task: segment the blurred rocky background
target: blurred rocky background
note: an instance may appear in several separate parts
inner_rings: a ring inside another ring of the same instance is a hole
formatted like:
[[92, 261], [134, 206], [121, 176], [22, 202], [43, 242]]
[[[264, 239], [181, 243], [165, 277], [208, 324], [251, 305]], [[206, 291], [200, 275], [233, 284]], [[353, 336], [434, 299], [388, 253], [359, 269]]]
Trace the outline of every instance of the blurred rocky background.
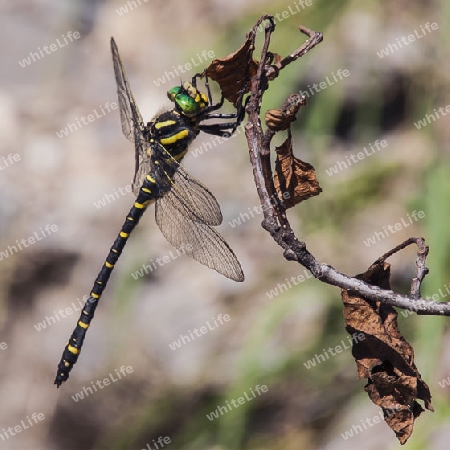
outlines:
[[[295, 155], [315, 166], [323, 193], [288, 212], [298, 235], [318, 259], [352, 275], [363, 272], [376, 258], [411, 235], [423, 235], [431, 248], [423, 294], [447, 301], [450, 293], [449, 247], [450, 191], [449, 137], [450, 35], [450, 8], [446, 1], [396, 0], [389, 2], [232, 0], [228, 1], [99, 0], [93, 1], [24, 0], [0, 5], [0, 41], [2, 62], [0, 86], [0, 448], [44, 450], [137, 449], [292, 450], [397, 449], [399, 444], [363, 391], [365, 380], [356, 380], [356, 370], [343, 324], [340, 291], [308, 277], [303, 268], [283, 258], [282, 252], [260, 226], [262, 215], [253, 209], [258, 203], [243, 132], [223, 143], [204, 134], [195, 141], [183, 165], [215, 193], [225, 216], [220, 230], [241, 261], [247, 280], [237, 285], [185, 256], [177, 256], [158, 230], [151, 207], [129, 241], [101, 301], [80, 358], [69, 379], [58, 391], [53, 384], [57, 362], [75, 325], [81, 306], [134, 199], [126, 190], [134, 171], [134, 148], [122, 135], [118, 110], [110, 107], [117, 100], [109, 43], [114, 35], [142, 116], [147, 120], [169, 104], [165, 91], [207, 67], [212, 57], [222, 57], [236, 50], [257, 18], [267, 12], [276, 16], [271, 50], [286, 56], [305, 40], [296, 27], [300, 24], [324, 33], [324, 43], [282, 72], [265, 97], [263, 110], [279, 107], [290, 93], [304, 91], [309, 99], [294, 127]], [[404, 449], [446, 450], [450, 437], [450, 346], [449, 319], [399, 314], [400, 329], [415, 348], [417, 365], [432, 392], [435, 414], [425, 413], [416, 421], [414, 434]], [[415, 248], [393, 257], [393, 288], [407, 294], [414, 271]], [[171, 261], [140, 277], [143, 266], [167, 255]], [[180, 338], [209, 323], [208, 333], [189, 341]], [[25, 247], [21, 241], [37, 235], [34, 243]], [[99, 388], [103, 379], [116, 380]], [[418, 221], [412, 214], [423, 211]]]

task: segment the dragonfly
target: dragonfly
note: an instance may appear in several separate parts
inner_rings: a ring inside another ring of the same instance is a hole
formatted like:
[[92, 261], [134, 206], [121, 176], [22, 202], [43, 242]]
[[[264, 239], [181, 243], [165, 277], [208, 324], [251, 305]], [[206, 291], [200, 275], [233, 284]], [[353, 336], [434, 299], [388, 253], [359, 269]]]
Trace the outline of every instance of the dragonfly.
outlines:
[[[223, 94], [220, 102], [214, 105], [207, 77], [205, 83], [207, 94], [197, 89], [197, 79], [202, 78], [202, 73], [196, 74], [192, 79], [170, 89], [166, 94], [175, 107], [159, 114], [145, 125], [131, 90], [114, 38], [111, 38], [111, 48], [120, 112], [122, 132], [135, 146], [135, 173], [132, 186], [136, 199], [121, 228], [96, 279], [73, 332], [62, 354], [54, 383], [58, 387], [69, 378], [69, 374], [78, 359], [87, 332], [103, 292], [129, 237], [150, 204], [155, 204], [155, 220], [162, 233], [171, 244], [204, 265], [235, 281], [244, 281], [244, 275], [237, 257], [224, 239], [213, 227], [220, 225], [223, 219], [219, 204], [214, 196], [204, 185], [189, 174], [180, 164], [192, 142], [201, 132], [226, 137], [232, 135], [243, 119], [245, 114], [241, 98], [235, 113], [218, 113], [224, 102]], [[227, 119], [214, 123], [202, 123], [209, 119]]]

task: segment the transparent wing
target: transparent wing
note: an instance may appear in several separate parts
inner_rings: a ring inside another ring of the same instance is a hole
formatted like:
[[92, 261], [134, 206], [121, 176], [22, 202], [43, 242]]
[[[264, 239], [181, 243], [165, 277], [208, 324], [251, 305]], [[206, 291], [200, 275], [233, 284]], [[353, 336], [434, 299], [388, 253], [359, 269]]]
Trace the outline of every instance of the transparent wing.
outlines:
[[126, 138], [135, 144], [135, 174], [133, 182], [133, 192], [137, 194], [145, 176], [150, 171], [150, 158], [147, 153], [147, 149], [149, 145], [144, 136], [143, 132], [145, 127], [140, 113], [131, 90], [118, 50], [117, 46], [113, 38], [111, 38], [111, 47], [118, 98], [120, 111], [122, 130]]
[[207, 225], [216, 226], [221, 224], [223, 219], [219, 204], [213, 194], [199, 181], [194, 178], [184, 170], [176, 160], [172, 158], [168, 151], [160, 144], [156, 142], [152, 144], [152, 148], [159, 163], [159, 179], [170, 181], [168, 187], [171, 191], [163, 196], [170, 195], [170, 201], [172, 206], [182, 214], [182, 216], [190, 220], [203, 223]]
[[147, 152], [149, 145], [145, 140], [135, 144], [136, 148], [136, 161], [135, 174], [133, 179], [132, 188], [135, 195], [138, 195], [141, 186], [146, 176], [150, 171], [151, 166], [150, 161], [150, 157]]
[[156, 201], [155, 213], [156, 221], [161, 231], [167, 240], [176, 248], [195, 259], [202, 264], [235, 281], [244, 281], [244, 276], [240, 264], [234, 253], [219, 233], [208, 225], [199, 221], [191, 220], [190, 216], [186, 216], [184, 207], [180, 209], [179, 206], [184, 203], [178, 198], [177, 190], [172, 189], [162, 197]]
[[111, 38], [111, 48], [118, 96], [123, 134], [132, 142], [134, 143], [136, 139], [136, 134], [142, 134], [142, 130], [144, 129], [144, 125], [142, 117], [137, 106], [133, 95], [124, 69], [121, 60], [114, 38]]

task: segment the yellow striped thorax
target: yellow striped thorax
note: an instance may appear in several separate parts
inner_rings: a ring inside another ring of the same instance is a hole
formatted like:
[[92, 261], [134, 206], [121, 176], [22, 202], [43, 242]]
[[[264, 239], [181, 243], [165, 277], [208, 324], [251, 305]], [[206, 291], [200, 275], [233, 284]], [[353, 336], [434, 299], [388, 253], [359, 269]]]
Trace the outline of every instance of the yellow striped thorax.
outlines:
[[208, 106], [208, 99], [206, 95], [201, 92], [189, 82], [185, 81], [182, 86], [176, 86], [169, 90], [167, 94], [170, 100], [174, 102], [178, 111], [187, 116], [194, 116], [200, 112], [200, 111]]

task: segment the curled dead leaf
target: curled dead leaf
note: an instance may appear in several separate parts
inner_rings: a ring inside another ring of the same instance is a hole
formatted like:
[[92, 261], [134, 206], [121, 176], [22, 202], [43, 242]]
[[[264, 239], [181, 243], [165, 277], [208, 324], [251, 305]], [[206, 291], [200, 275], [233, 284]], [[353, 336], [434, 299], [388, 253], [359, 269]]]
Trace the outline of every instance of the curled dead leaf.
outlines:
[[[373, 403], [382, 408], [385, 420], [388, 425], [395, 433], [400, 443], [404, 444], [412, 434], [414, 421], [424, 410], [417, 400], [422, 400], [427, 409], [433, 411], [431, 403], [431, 396], [428, 386], [422, 379], [414, 363], [414, 352], [411, 346], [400, 333], [397, 323], [397, 313], [393, 307], [377, 302], [371, 302], [360, 297], [354, 292], [342, 290], [342, 296], [347, 331], [353, 336], [365, 336], [353, 342], [352, 352], [357, 365], [358, 377], [368, 379], [365, 389]], [[365, 273], [355, 276], [368, 283], [390, 290], [390, 265], [386, 263], [373, 264]]]
[[314, 168], [312, 165], [297, 158], [293, 155], [292, 146], [292, 140], [290, 135], [281, 146], [276, 148], [277, 157], [275, 165], [274, 185], [279, 198], [283, 198], [286, 208], [290, 208], [299, 203], [315, 195], [319, 195], [322, 190], [319, 185]]
[[285, 130], [289, 128], [291, 123], [295, 121], [298, 110], [303, 106], [306, 105], [306, 96], [298, 94], [291, 94], [283, 105], [280, 109], [276, 109], [268, 110], [265, 115], [265, 121], [268, 128], [274, 131], [278, 131]]
[[235, 52], [223, 58], [214, 59], [205, 71], [208, 77], [216, 81], [219, 85], [223, 96], [235, 106], [242, 95], [250, 90], [251, 86], [251, 79], [256, 73], [260, 62], [253, 59], [253, 54], [255, 47], [256, 34], [262, 22], [266, 20], [273, 22], [273, 16], [266, 15], [261, 17], [255, 25], [247, 35], [244, 44]]

